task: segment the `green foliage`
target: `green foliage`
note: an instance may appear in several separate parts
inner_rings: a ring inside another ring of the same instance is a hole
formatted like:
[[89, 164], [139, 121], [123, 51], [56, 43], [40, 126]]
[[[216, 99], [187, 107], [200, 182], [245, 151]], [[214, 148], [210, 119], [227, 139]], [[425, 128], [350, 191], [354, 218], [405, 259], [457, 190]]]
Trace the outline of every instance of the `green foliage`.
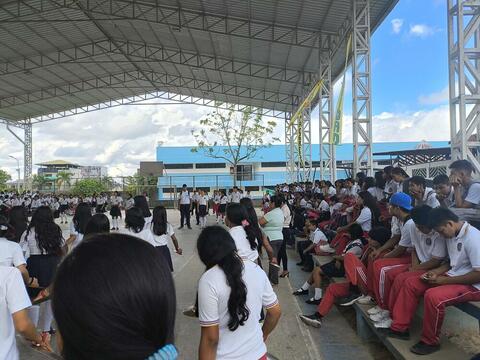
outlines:
[[124, 179], [125, 187], [125, 191], [134, 195], [138, 195], [144, 192], [149, 192], [153, 188], [157, 188], [158, 178], [156, 177], [147, 177], [137, 174], [132, 176], [127, 177]]
[[5, 190], [7, 187], [7, 182], [11, 180], [11, 178], [10, 174], [5, 171], [1, 169], [0, 170], [0, 190]]
[[263, 121], [261, 114], [255, 114], [252, 108], [248, 107], [243, 112], [237, 112], [233, 105], [226, 112], [218, 109], [208, 115], [200, 121], [201, 129], [196, 131], [192, 130], [192, 133], [198, 145], [190, 150], [195, 153], [201, 152], [206, 156], [217, 159], [222, 159], [236, 168], [237, 164], [252, 158], [256, 155], [259, 150], [270, 146], [280, 140], [272, 135], [276, 125], [275, 121]]
[[71, 185], [72, 173], [65, 171], [59, 171], [57, 174], [57, 185], [59, 189], [63, 186], [61, 185], [66, 185], [70, 186]]
[[41, 175], [33, 175], [32, 181], [32, 185], [38, 190], [42, 190], [43, 188], [49, 181], [45, 176]]
[[71, 191], [73, 195], [80, 196], [91, 196], [95, 193], [99, 193], [103, 192], [108, 191], [108, 188], [104, 181], [97, 179], [83, 179], [76, 182], [73, 187]]

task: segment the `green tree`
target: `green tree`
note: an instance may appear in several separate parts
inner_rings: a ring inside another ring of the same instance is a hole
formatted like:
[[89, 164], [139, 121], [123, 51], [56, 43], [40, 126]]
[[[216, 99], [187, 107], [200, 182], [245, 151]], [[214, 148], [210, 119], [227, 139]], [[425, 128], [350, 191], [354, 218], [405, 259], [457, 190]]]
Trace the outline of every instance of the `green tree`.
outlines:
[[7, 187], [7, 182], [11, 180], [11, 177], [9, 173], [8, 173], [4, 170], [0, 169], [0, 190], [5, 190]]
[[105, 183], [100, 180], [96, 179], [84, 179], [77, 181], [74, 185], [72, 189], [72, 194], [78, 196], [83, 196], [81, 197], [90, 196], [95, 193], [99, 193], [104, 192], [109, 190]]
[[65, 190], [66, 185], [70, 186], [71, 185], [72, 173], [65, 171], [59, 171], [57, 174], [57, 185], [59, 190], [61, 190], [63, 184]]
[[135, 175], [124, 178], [125, 191], [137, 195], [141, 194], [144, 192], [150, 192], [154, 188], [156, 189], [158, 181], [158, 177], [146, 177], [141, 175], [135, 174]]
[[32, 185], [38, 190], [42, 190], [47, 183], [49, 182], [47, 178], [45, 176], [41, 175], [33, 175], [32, 181]]
[[254, 158], [258, 151], [264, 148], [269, 147], [280, 139], [272, 136], [276, 123], [273, 121], [263, 121], [261, 114], [255, 114], [252, 108], [248, 107], [241, 112], [236, 112], [233, 105], [226, 111], [217, 109], [200, 121], [202, 128], [196, 131], [192, 129], [192, 134], [198, 144], [190, 150], [193, 152], [202, 152], [205, 156], [216, 159], [222, 159], [231, 165], [234, 169], [233, 178], [236, 186], [237, 174], [237, 165], [244, 161]]

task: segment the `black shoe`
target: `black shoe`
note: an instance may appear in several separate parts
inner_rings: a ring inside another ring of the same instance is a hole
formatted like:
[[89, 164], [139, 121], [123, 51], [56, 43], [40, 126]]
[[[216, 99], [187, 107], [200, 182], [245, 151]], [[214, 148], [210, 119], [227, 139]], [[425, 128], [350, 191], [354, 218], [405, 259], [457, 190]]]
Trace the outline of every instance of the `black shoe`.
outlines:
[[404, 332], [397, 331], [390, 329], [389, 328], [385, 336], [402, 340], [410, 340], [410, 334], [408, 330]]
[[192, 227], [190, 226], [188, 226], [188, 229], [192, 229]]
[[321, 299], [316, 299], [313, 298], [306, 300], [306, 303], [312, 305], [319, 305], [321, 301]]
[[117, 229], [114, 227], [110, 230], [113, 231]]
[[298, 266], [302, 266], [305, 264], [303, 262], [299, 262], [295, 264]]
[[183, 225], [178, 228], [179, 230], [183, 229], [184, 226]]
[[201, 224], [197, 223], [195, 224], [198, 226]]
[[297, 290], [292, 293], [293, 295], [297, 296], [304, 295], [309, 293], [309, 290], [304, 290], [300, 288], [300, 289]]
[[302, 321], [303, 322], [307, 325], [312, 326], [317, 328], [321, 327], [322, 322], [321, 320], [322, 318], [318, 312], [314, 313], [316, 314], [308, 315], [301, 315], [299, 316]]
[[340, 300], [339, 304], [342, 306], [350, 306], [354, 304], [362, 295], [363, 294], [357, 293], [351, 293], [346, 297]]
[[419, 355], [428, 355], [433, 353], [439, 350], [440, 349], [440, 345], [429, 345], [421, 341], [420, 340], [417, 344], [413, 345], [410, 349], [411, 352], [416, 354]]

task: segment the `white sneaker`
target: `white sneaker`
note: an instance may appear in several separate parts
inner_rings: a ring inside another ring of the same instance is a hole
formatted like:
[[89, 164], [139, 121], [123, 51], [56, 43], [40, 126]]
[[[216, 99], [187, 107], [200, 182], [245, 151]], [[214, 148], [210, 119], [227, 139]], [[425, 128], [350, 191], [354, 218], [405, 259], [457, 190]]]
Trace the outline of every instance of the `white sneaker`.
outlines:
[[364, 295], [356, 301], [358, 304], [365, 305], [374, 305], [375, 303], [374, 299], [370, 296], [368, 295]]
[[373, 324], [375, 328], [379, 328], [386, 329], [390, 328], [392, 323], [392, 319], [388, 318], [387, 318]]
[[381, 309], [378, 305], [368, 310], [367, 309], [367, 313], [370, 315], [373, 315], [378, 313], [383, 310], [382, 309], [382, 307]]
[[384, 320], [390, 317], [390, 314], [388, 310], [383, 310], [378, 313], [370, 316], [370, 319], [375, 322], [380, 322], [378, 321]]

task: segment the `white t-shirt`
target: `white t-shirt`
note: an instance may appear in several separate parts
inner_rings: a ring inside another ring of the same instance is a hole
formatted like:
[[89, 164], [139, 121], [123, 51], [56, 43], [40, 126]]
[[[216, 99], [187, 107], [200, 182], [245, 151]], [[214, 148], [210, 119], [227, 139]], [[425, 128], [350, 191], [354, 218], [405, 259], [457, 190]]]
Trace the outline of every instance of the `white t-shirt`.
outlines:
[[12, 315], [17, 312], [30, 307], [31, 303], [26, 290], [20, 271], [13, 267], [0, 266], [0, 359], [5, 360], [15, 360], [19, 359], [19, 355], [15, 339], [15, 330]]
[[167, 223], [166, 230], [166, 234], [160, 235], [156, 235], [153, 233], [153, 229], [151, 226], [153, 240], [152, 245], [156, 247], [160, 246], [164, 246], [168, 245], [168, 242], [174, 234], [174, 230], [173, 226], [169, 223]]
[[330, 212], [330, 207], [328, 203], [324, 200], [322, 200], [319, 205], [318, 204], [317, 210], [323, 212]]
[[245, 260], [242, 278], [247, 288], [247, 295], [246, 306], [250, 312], [248, 320], [234, 331], [228, 330], [228, 324], [230, 317], [228, 311], [228, 302], [231, 290], [227, 283], [225, 274], [220, 267], [215, 266], [204, 273], [199, 281], [198, 300], [199, 319], [202, 327], [219, 325], [219, 338], [216, 359], [221, 360], [259, 359], [268, 352], [263, 341], [263, 335], [259, 321], [262, 308], [271, 308], [278, 304], [277, 297], [264, 271], [256, 264], [251, 261]]
[[79, 233], [81, 232], [76, 231], [75, 226], [73, 221], [71, 221], [70, 224], [70, 235], [74, 235], [76, 237], [73, 243], [72, 244], [72, 249], [79, 245], [83, 239], [84, 235], [85, 234]]
[[284, 219], [283, 228], [289, 228], [290, 226], [291, 220], [292, 218], [290, 208], [288, 207], [289, 206], [285, 204], [281, 207], [282, 213], [283, 211]]
[[328, 243], [328, 240], [324, 233], [318, 228], [310, 235], [311, 237], [311, 239], [310, 240], [316, 245], [320, 243], [322, 241], [327, 241]]
[[[451, 269], [446, 273], [451, 276], [459, 276], [464, 275], [474, 270], [476, 271], [480, 271], [480, 231], [466, 222], [465, 222], [458, 235], [454, 238], [446, 240], [448, 253], [450, 260]], [[476, 288], [480, 290], [480, 282], [472, 285]]]
[[468, 189], [468, 191], [464, 200], [475, 205], [479, 205], [480, 203], [480, 183], [472, 183]]
[[391, 220], [391, 231], [392, 237], [396, 235], [401, 235], [401, 230], [402, 224], [398, 218], [394, 216], [393, 216]]
[[362, 228], [364, 232], [367, 232], [371, 230], [372, 226], [372, 213], [370, 209], [366, 206], [364, 206], [355, 222], [359, 224]]
[[180, 204], [182, 205], [186, 205], [190, 204], [191, 199], [188, 190], [184, 190], [186, 191], [182, 191], [180, 195]]
[[118, 196], [112, 196], [111, 199], [111, 205], [116, 206], [120, 205], [122, 202], [122, 197]]
[[424, 195], [421, 201], [419, 201], [415, 200], [415, 206], [426, 205], [430, 206], [431, 208], [435, 208], [440, 207], [440, 204], [437, 198], [436, 193], [432, 188], [426, 187], [425, 190]]
[[412, 221], [405, 225], [405, 230], [410, 232], [410, 238], [420, 263], [426, 262], [432, 259], [432, 258], [441, 259], [445, 258], [447, 254], [445, 239], [439, 234], [433, 230], [430, 234], [425, 234], [418, 229]]
[[199, 200], [198, 198], [199, 205], [206, 206], [208, 202], [209, 198], [208, 195], [202, 195], [204, 196], [199, 195]]
[[224, 205], [228, 203], [228, 197], [225, 195], [221, 197], [220, 202], [221, 205]]
[[151, 227], [144, 227], [144, 228], [141, 232], [136, 233], [132, 230], [125, 228], [121, 231], [124, 233], [133, 236], [137, 237], [149, 243], [154, 246], [154, 239], [153, 234], [150, 228]]
[[17, 267], [26, 263], [25, 259], [23, 255], [22, 249], [19, 244], [8, 240], [5, 238], [0, 238], [0, 266], [10, 266]]
[[327, 191], [327, 195], [330, 197], [336, 195], [336, 188], [332, 186], [330, 186]]
[[342, 253], [344, 255], [349, 254], [349, 253], [353, 254], [358, 258], [360, 258], [363, 252], [363, 244], [361, 239], [356, 239], [351, 241], [346, 245], [346, 246]]
[[[22, 235], [19, 244], [22, 249], [24, 253], [25, 259], [27, 259], [32, 255], [47, 255], [46, 253], [39, 248], [37, 242], [36, 237], [35, 228], [32, 228], [27, 236], [28, 229]], [[62, 247], [64, 242], [64, 241], [62, 238], [61, 245]]]
[[408, 219], [405, 223], [403, 223], [399, 220], [398, 223], [400, 231], [400, 238], [399, 245], [404, 247], [407, 248], [412, 248], [413, 246], [411, 236], [410, 227], [415, 225], [412, 219]]
[[252, 261], [256, 261], [259, 256], [258, 252], [256, 248], [252, 250], [244, 228], [241, 226], [235, 226], [228, 231], [234, 240], [237, 250], [238, 255], [242, 258], [247, 259]]
[[241, 195], [238, 191], [236, 192], [232, 192], [231, 195], [231, 202], [234, 203], [239, 203], [241, 199]]

